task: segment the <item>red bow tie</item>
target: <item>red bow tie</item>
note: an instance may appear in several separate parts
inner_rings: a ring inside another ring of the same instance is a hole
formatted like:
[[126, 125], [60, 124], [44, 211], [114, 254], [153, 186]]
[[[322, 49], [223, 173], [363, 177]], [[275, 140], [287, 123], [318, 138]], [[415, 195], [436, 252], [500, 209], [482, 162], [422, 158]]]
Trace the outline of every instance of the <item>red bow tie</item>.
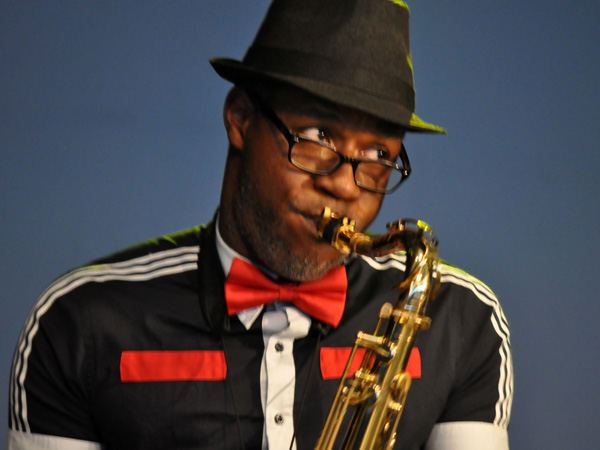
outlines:
[[298, 284], [277, 284], [269, 279], [253, 265], [234, 257], [229, 274], [225, 283], [225, 294], [229, 316], [241, 311], [279, 300], [293, 301], [294, 305], [312, 317], [336, 327], [340, 322], [344, 309], [347, 287], [347, 280], [345, 266], [339, 266], [330, 271], [321, 279]]

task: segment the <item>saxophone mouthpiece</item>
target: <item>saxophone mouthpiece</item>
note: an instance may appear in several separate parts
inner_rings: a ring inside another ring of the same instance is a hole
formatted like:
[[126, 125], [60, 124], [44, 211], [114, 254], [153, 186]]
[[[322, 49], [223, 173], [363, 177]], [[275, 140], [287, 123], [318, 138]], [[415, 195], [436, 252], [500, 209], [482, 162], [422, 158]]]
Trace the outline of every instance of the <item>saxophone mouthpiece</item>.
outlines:
[[321, 221], [318, 227], [318, 235], [327, 242], [343, 254], [348, 254], [353, 250], [348, 246], [348, 242], [351, 236], [355, 234], [355, 221], [332, 211], [329, 206], [324, 208]]
[[323, 210], [321, 221], [318, 228], [318, 232], [319, 236], [329, 243], [333, 245], [337, 233], [341, 227], [350, 227], [354, 229], [355, 224], [354, 220], [351, 220], [332, 211], [329, 207], [325, 207], [324, 212]]

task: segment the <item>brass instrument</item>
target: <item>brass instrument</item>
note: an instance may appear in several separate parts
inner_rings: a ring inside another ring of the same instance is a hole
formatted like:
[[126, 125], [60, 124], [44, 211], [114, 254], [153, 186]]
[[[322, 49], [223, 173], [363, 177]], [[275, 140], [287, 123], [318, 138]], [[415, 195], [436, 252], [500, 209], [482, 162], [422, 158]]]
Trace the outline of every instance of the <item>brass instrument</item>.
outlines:
[[[341, 449], [392, 449], [395, 443], [396, 429], [403, 411], [412, 377], [406, 372], [407, 362], [419, 330], [428, 328], [431, 321], [424, 315], [428, 301], [434, 299], [440, 282], [437, 252], [437, 239], [432, 229], [424, 222], [410, 219], [397, 221], [387, 225], [389, 234], [373, 237], [354, 231], [354, 221], [334, 213], [326, 207], [319, 228], [319, 235], [344, 254], [354, 253], [367, 256], [381, 256], [402, 250], [406, 250], [406, 268], [404, 280], [394, 288], [401, 292], [395, 307], [387, 302], [381, 309], [377, 326], [373, 334], [358, 332], [356, 340], [328, 417], [315, 449], [331, 450], [338, 439], [341, 426], [349, 406], [355, 406]], [[366, 352], [360, 367], [352, 378], [348, 377], [349, 368], [358, 348], [365, 348]]]

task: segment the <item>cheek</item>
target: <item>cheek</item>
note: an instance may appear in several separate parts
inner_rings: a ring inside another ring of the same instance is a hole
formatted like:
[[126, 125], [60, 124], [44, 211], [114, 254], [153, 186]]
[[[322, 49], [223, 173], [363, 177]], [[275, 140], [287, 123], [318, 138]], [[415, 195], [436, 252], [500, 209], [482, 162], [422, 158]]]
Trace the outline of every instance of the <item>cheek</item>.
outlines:
[[286, 144], [274, 138], [271, 134], [270, 130], [264, 130], [260, 128], [248, 136], [247, 144], [244, 149], [243, 157], [243, 169], [248, 175], [254, 179], [256, 184], [266, 189], [277, 189], [285, 183], [286, 177], [292, 167], [287, 158], [287, 148], [284, 148]]
[[381, 194], [368, 193], [364, 192], [359, 200], [356, 215], [357, 229], [361, 231], [365, 230], [371, 223], [377, 215], [381, 206], [383, 198]]
[[278, 154], [274, 148], [272, 152], [266, 151], [260, 151], [261, 149], [254, 148], [252, 153], [248, 152], [243, 159], [243, 176], [246, 180], [245, 185], [252, 188], [251, 189], [263, 209], [271, 209], [273, 214], [281, 213], [285, 207], [285, 203], [295, 196], [297, 192], [301, 192], [296, 172], [287, 159]]

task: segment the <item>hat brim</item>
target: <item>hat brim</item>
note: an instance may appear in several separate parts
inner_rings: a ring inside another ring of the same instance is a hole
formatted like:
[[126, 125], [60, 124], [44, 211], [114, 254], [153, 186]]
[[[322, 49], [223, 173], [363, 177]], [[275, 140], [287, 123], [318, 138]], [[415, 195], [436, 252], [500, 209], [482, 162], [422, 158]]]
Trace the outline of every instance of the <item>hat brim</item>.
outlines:
[[219, 76], [235, 84], [242, 84], [254, 81], [273, 80], [284, 82], [335, 103], [365, 112], [380, 119], [399, 125], [412, 132], [441, 133], [447, 133], [444, 128], [425, 122], [403, 106], [389, 100], [352, 87], [335, 85], [320, 80], [283, 73], [261, 70], [236, 60], [227, 58], [211, 58], [210, 63]]

